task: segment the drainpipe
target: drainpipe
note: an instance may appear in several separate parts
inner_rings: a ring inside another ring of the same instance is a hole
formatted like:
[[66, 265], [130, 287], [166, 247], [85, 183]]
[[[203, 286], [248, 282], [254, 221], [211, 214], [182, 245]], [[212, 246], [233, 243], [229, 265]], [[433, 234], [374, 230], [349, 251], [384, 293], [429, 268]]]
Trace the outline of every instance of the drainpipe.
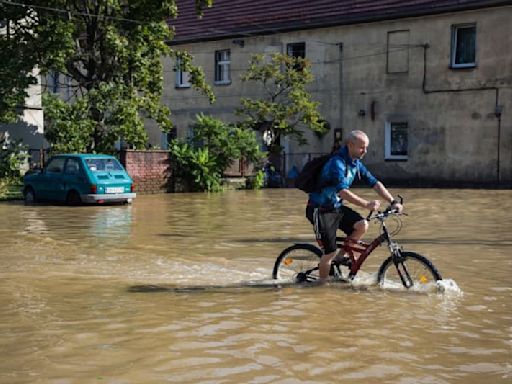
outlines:
[[344, 118], [343, 113], [344, 113], [343, 98], [343, 49], [343, 43], [339, 42], [341, 43], [337, 43], [337, 45], [339, 49], [339, 126], [342, 130], [342, 140], [343, 138], [343, 122]]
[[427, 50], [431, 46], [427, 43], [422, 45], [423, 49], [423, 76], [422, 89], [424, 94], [441, 93], [454, 93], [476, 91], [495, 91], [495, 109], [494, 113], [498, 120], [497, 135], [497, 155], [496, 176], [498, 185], [500, 185], [501, 180], [500, 169], [500, 155], [501, 133], [501, 120], [502, 106], [499, 105], [499, 88], [494, 86], [488, 86], [464, 88], [448, 89], [428, 89], [427, 84]]

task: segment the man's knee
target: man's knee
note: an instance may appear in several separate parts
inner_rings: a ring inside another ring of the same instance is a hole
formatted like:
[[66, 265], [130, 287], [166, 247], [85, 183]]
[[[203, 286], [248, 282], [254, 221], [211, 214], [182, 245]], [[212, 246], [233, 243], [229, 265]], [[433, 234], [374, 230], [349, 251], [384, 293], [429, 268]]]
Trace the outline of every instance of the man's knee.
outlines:
[[368, 221], [366, 220], [360, 220], [354, 224], [354, 229], [359, 232], [365, 232], [368, 230], [369, 226]]

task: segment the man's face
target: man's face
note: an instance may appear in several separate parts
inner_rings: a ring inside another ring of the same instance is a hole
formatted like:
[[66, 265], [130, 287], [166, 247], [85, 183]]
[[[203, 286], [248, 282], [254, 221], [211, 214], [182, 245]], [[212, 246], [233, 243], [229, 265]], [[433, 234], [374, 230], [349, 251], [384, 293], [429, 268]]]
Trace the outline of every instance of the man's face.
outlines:
[[369, 143], [369, 141], [367, 137], [359, 137], [354, 140], [349, 142], [348, 144], [349, 154], [352, 159], [362, 159], [366, 153]]

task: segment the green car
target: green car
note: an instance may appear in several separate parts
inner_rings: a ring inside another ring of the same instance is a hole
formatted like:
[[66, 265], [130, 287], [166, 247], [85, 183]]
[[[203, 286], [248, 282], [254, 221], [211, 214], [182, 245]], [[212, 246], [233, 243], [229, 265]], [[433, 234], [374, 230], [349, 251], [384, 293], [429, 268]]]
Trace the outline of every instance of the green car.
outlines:
[[44, 201], [65, 202], [72, 205], [77, 205], [83, 203], [131, 203], [136, 196], [132, 179], [115, 157], [101, 154], [65, 154], [52, 156], [42, 170], [28, 173], [24, 177], [23, 195], [26, 204], [31, 204], [38, 201]]

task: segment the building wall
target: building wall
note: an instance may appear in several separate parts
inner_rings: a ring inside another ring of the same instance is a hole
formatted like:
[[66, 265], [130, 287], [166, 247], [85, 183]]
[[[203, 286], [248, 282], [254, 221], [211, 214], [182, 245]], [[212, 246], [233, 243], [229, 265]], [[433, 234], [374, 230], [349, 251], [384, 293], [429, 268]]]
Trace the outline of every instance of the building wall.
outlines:
[[[361, 129], [369, 134], [371, 145], [365, 161], [374, 174], [386, 181], [416, 184], [445, 184], [512, 185], [512, 51], [512, 7], [500, 7], [417, 18], [324, 28], [243, 38], [244, 46], [233, 43], [233, 39], [190, 44], [173, 47], [193, 53], [195, 64], [203, 67], [209, 84], [213, 84], [215, 50], [231, 49], [231, 85], [212, 85], [217, 98], [216, 104], [210, 105], [206, 97], [191, 89], [175, 89], [174, 62], [166, 61], [164, 102], [171, 108], [173, 120], [178, 129], [178, 136], [185, 137], [197, 113], [211, 114], [227, 121], [236, 121], [234, 110], [240, 106], [240, 97], [258, 97], [262, 92], [256, 85], [241, 82], [240, 75], [246, 70], [251, 54], [277, 51], [285, 52], [287, 43], [306, 42], [306, 58], [312, 62], [315, 81], [308, 87], [314, 99], [320, 102], [320, 111], [331, 126], [331, 132], [320, 139], [307, 131], [308, 146], [302, 147], [292, 141], [285, 140], [284, 147], [288, 155], [285, 172], [294, 165], [300, 168], [308, 156], [300, 154], [328, 152], [333, 144], [335, 130], [341, 128], [344, 137], [352, 129]], [[476, 67], [469, 69], [450, 69], [451, 27], [465, 23], [477, 23]], [[385, 135], [387, 122], [406, 122], [408, 134], [407, 160], [385, 160]], [[155, 142], [161, 135], [150, 128], [150, 136]]]
[[[41, 100], [41, 84], [37, 83], [28, 87], [28, 96], [25, 101], [25, 108], [18, 122], [10, 124], [0, 124], [0, 134], [7, 134], [11, 139], [20, 140], [31, 149], [39, 149], [47, 145], [43, 135], [44, 129], [44, 121]], [[38, 70], [36, 68], [33, 73], [39, 80]]]

